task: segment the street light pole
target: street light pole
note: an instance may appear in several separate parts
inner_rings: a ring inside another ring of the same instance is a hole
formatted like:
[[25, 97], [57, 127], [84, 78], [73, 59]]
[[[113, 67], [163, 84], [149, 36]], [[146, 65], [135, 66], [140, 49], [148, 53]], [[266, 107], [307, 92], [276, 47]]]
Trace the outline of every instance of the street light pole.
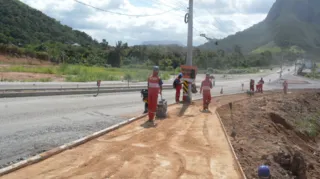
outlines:
[[[187, 56], [186, 65], [191, 66], [192, 66], [192, 60], [193, 42], [193, 0], [189, 0], [189, 4], [188, 21], [188, 32], [187, 49]], [[192, 86], [191, 82], [189, 82], [188, 89], [189, 102], [193, 101], [192, 100], [192, 95], [191, 90]]]

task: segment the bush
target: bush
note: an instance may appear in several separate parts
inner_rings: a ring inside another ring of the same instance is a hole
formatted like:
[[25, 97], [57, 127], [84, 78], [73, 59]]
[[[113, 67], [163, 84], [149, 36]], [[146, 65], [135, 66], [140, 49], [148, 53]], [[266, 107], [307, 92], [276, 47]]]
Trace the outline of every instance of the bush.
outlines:
[[48, 53], [44, 52], [36, 52], [36, 58], [41, 59], [39, 60], [44, 60], [48, 61], [49, 60], [49, 56]]
[[208, 73], [212, 74], [214, 72], [213, 68], [208, 68], [207, 71]]

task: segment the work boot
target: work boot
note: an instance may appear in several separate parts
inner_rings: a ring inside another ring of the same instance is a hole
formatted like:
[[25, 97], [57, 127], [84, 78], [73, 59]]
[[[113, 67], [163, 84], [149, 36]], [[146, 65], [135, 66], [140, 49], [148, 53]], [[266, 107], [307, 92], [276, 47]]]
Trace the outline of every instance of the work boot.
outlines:
[[148, 125], [153, 126], [153, 127], [157, 125], [156, 124], [154, 120], [149, 119], [148, 121]]

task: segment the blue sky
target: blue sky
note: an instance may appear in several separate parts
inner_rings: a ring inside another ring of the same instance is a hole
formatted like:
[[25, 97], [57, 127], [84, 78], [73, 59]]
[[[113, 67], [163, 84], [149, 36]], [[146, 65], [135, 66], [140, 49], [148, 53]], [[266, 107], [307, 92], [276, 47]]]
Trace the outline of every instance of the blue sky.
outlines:
[[[62, 23], [76, 29], [86, 32], [94, 38], [100, 41], [105, 38], [112, 46], [119, 40], [126, 42], [130, 45], [135, 45], [140, 44], [145, 41], [158, 41], [165, 40], [176, 41], [185, 45], [187, 42], [187, 25], [182, 21], [188, 6], [188, 0], [102, 0], [78, 0], [82, 2], [99, 8], [108, 11], [126, 14], [145, 15], [150, 15], [162, 13], [172, 9], [176, 9], [161, 15], [145, 17], [130, 17], [96, 10], [78, 3], [74, 0], [20, 0], [30, 6], [37, 9], [58, 20]], [[266, 16], [268, 12], [275, 0], [194, 0], [194, 45], [199, 45], [207, 42], [204, 38], [200, 37], [200, 33], [205, 33], [208, 37], [222, 38], [243, 30], [263, 20]]]

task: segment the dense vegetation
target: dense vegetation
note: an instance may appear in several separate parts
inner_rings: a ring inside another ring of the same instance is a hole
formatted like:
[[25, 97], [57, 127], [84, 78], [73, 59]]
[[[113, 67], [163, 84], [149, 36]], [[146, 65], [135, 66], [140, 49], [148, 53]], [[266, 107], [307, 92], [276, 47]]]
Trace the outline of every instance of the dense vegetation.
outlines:
[[319, 55], [320, 45], [320, 0], [277, 0], [273, 5], [268, 14], [265, 20], [241, 32], [236, 33], [235, 35], [231, 35], [226, 38], [219, 41], [219, 48], [212, 41], [200, 46], [211, 49], [216, 49], [220, 48], [228, 51], [232, 50], [229, 45], [240, 45], [243, 49], [244, 53], [249, 53], [253, 51], [269, 50], [271, 51], [275, 49], [287, 49], [293, 46], [297, 46], [313, 56], [315, 55]]
[[[120, 41], [113, 47], [109, 45], [107, 41], [98, 42], [85, 33], [73, 29], [67, 26], [63, 25], [39, 11], [31, 8], [17, 0], [0, 0], [0, 53], [16, 57], [31, 58], [37, 58], [46, 61], [50, 61], [59, 64], [66, 64], [88, 66], [97, 66], [111, 68], [128, 68], [149, 69], [154, 65], [159, 65], [162, 70], [172, 71], [185, 62], [186, 56], [186, 48], [177, 45], [163, 46], [152, 46], [142, 45], [129, 47], [127, 43]], [[256, 49], [255, 53], [246, 54], [246, 49], [260, 46], [264, 43], [262, 39], [269, 37], [260, 25], [257, 25], [244, 32], [238, 33], [243, 35], [236, 35], [221, 42], [216, 48], [218, 50], [206, 50], [199, 48], [194, 49], [193, 63], [202, 69], [227, 69], [231, 72], [241, 73], [241, 70], [230, 70], [251, 67], [264, 67], [276, 62], [272, 50], [262, 50]], [[51, 70], [53, 74], [64, 74], [60, 68], [66, 68], [61, 66]], [[232, 38], [242, 42], [238, 44], [232, 42]], [[294, 60], [294, 55], [288, 52], [287, 56], [291, 56]], [[82, 76], [90, 74], [81, 71]], [[106, 74], [98, 73], [106, 79]], [[263, 36], [263, 38], [255, 38], [259, 36]], [[254, 40], [255, 44], [249, 44]], [[255, 29], [253, 34], [251, 29]], [[24, 70], [19, 67], [22, 71], [29, 71]], [[292, 50], [287, 51], [292, 52]]]

